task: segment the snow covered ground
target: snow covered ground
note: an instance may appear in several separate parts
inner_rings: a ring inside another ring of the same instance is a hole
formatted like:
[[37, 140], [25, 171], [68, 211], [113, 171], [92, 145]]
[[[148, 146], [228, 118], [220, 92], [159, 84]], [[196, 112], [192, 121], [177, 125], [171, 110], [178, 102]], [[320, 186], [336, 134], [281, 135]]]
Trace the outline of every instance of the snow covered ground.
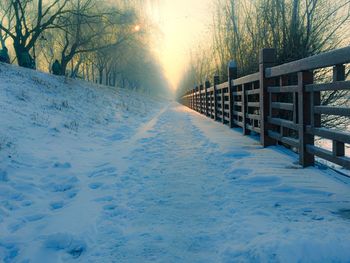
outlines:
[[279, 147], [262, 148], [256, 139], [242, 136], [240, 132], [214, 122], [174, 102], [164, 102], [122, 90], [114, 91], [104, 87], [96, 87], [84, 82], [68, 80], [0, 64], [0, 262], [240, 262], [350, 262], [350, 187], [349, 180], [330, 171], [313, 168], [302, 169], [294, 163], [298, 156]]

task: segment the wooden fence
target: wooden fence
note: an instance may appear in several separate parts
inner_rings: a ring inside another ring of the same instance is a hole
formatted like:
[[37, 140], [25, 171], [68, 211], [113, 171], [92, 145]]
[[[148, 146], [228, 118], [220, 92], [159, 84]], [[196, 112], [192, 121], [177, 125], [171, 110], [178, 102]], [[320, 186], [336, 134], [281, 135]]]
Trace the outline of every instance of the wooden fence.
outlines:
[[[237, 66], [232, 60], [228, 67], [228, 81], [219, 84], [219, 77], [215, 75], [213, 85], [208, 82], [189, 91], [180, 98], [181, 103], [208, 117], [231, 127], [242, 127], [244, 136], [254, 132], [260, 134], [261, 144], [265, 147], [279, 143], [294, 149], [299, 153], [299, 162], [303, 167], [314, 165], [316, 156], [346, 168], [350, 170], [350, 158], [345, 155], [345, 146], [350, 143], [350, 133], [337, 127], [327, 128], [322, 123], [321, 115], [350, 118], [350, 108], [333, 105], [323, 105], [321, 101], [321, 93], [338, 91], [350, 90], [350, 81], [346, 81], [345, 65], [350, 63], [350, 46], [318, 55], [276, 66], [276, 49], [264, 49], [260, 51], [259, 66], [259, 72], [239, 78], [237, 78]], [[333, 77], [328, 81], [319, 82], [314, 80], [315, 72], [333, 70]], [[332, 141], [332, 151], [315, 145], [315, 137]]]

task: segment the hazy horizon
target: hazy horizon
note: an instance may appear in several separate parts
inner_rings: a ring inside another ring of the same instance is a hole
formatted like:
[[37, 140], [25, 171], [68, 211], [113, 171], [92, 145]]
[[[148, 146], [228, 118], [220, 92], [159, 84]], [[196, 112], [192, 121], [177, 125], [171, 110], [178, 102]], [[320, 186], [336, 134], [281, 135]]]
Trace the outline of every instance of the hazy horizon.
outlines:
[[167, 0], [161, 0], [149, 3], [149, 12], [154, 22], [159, 28], [161, 32], [161, 37], [154, 39], [155, 44], [154, 49], [165, 71], [165, 75], [169, 82], [172, 90], [176, 89], [181, 78], [188, 64], [190, 55], [190, 50], [199, 44], [199, 40], [205, 40], [205, 35], [208, 31], [211, 20], [211, 14], [210, 10], [211, 0], [194, 0], [190, 1], [182, 0], [175, 1]]

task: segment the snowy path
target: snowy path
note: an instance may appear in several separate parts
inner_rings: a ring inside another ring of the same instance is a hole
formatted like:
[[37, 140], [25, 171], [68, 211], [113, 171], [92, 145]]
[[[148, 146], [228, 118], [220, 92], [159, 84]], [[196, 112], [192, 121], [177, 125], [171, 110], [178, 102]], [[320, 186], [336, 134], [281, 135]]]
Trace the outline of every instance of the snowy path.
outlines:
[[[306, 262], [335, 259], [349, 260], [350, 223], [337, 213], [343, 209], [350, 209], [350, 187], [314, 168], [302, 170], [292, 164], [294, 158], [273, 149], [262, 149], [257, 142], [249, 138], [243, 138], [238, 132], [230, 130], [176, 104], [172, 104], [141, 129], [126, 161], [128, 168], [125, 173], [121, 174], [107, 215], [111, 217], [108, 225], [113, 229], [110, 241], [103, 233], [98, 241], [110, 243], [103, 254], [116, 262], [145, 262], [149, 261], [164, 262], [217, 262], [266, 261], [297, 262], [300, 258]], [[90, 258], [97, 261], [101, 254], [101, 250], [95, 257]], [[271, 161], [266, 165], [267, 155]]]
[[[175, 103], [166, 106], [134, 131], [122, 135], [111, 128], [99, 134], [93, 139], [88, 136], [78, 143], [73, 140], [67, 143], [71, 146], [68, 153], [64, 152], [67, 163], [54, 157], [44, 164], [33, 158], [31, 166], [24, 167], [18, 164], [16, 171], [20, 176], [26, 172], [42, 177], [40, 186], [29, 184], [21, 181], [22, 189], [32, 188], [30, 198], [38, 198], [32, 208], [14, 209], [4, 220], [0, 229], [5, 234], [0, 239], [0, 249], [8, 262], [18, 262], [30, 258], [34, 262], [288, 262], [350, 262], [350, 186], [348, 181], [328, 171], [322, 171], [315, 168], [301, 169], [294, 164], [296, 156], [278, 147], [263, 149], [256, 140], [212, 121]], [[47, 154], [52, 149], [59, 150], [60, 141], [49, 143]], [[15, 190], [21, 191], [17, 181]], [[49, 167], [55, 159], [56, 165]]]

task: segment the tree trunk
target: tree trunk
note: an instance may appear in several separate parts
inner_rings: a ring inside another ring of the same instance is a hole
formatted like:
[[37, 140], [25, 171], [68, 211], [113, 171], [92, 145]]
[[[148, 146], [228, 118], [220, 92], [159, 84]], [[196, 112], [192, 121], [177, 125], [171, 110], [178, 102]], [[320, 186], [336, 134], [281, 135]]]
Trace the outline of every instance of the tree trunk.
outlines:
[[95, 83], [95, 68], [93, 63], [91, 64], [92, 68], [91, 70], [92, 76], [92, 82]]
[[103, 84], [103, 68], [102, 71], [100, 68], [99, 71], [99, 84]]
[[22, 45], [19, 43], [14, 42], [14, 47], [18, 63], [19, 66], [32, 69], [36, 69], [35, 61], [34, 60], [30, 54], [28, 49], [27, 49]]
[[61, 70], [60, 74], [61, 76], [65, 76], [66, 74], [66, 72], [69, 61], [67, 61], [63, 59], [61, 61]]
[[107, 68], [106, 67], [105, 74], [105, 85], [108, 86], [109, 86], [109, 72]]

